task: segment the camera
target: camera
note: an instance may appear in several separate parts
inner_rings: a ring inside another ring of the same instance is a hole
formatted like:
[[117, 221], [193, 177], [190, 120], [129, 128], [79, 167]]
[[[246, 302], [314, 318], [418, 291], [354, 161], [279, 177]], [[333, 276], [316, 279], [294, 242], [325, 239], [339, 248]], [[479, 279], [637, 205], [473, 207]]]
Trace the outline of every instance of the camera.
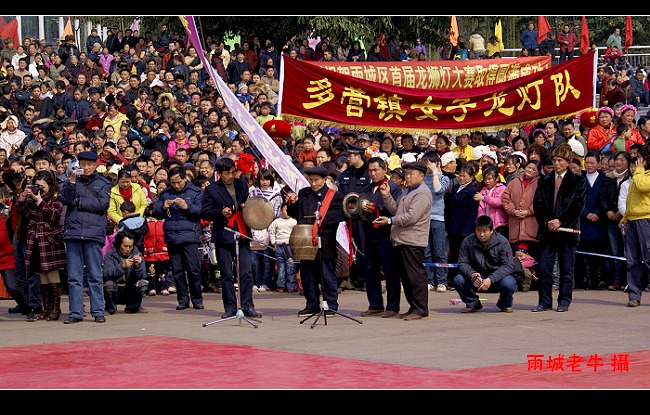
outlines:
[[17, 183], [22, 181], [25, 178], [25, 174], [22, 172], [14, 172], [12, 176], [12, 180]]
[[41, 185], [35, 184], [33, 184], [30, 186], [32, 193], [37, 194], [41, 194], [43, 190], [43, 188]]
[[84, 171], [82, 168], [74, 168], [73, 170], [72, 168], [72, 173], [77, 176], [82, 175], [83, 175]]

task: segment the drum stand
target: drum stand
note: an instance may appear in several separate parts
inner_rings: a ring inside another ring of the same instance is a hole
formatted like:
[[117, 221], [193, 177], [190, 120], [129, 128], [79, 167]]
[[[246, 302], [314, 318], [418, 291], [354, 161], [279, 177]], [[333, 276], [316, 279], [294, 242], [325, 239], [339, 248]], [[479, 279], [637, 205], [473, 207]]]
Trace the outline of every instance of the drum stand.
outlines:
[[235, 241], [236, 257], [237, 279], [239, 284], [239, 295], [237, 298], [238, 304], [237, 313], [233, 316], [224, 318], [203, 324], [203, 327], [230, 320], [235, 319], [235, 318], [240, 319], [240, 325], [242, 320], [244, 320], [255, 328], [258, 328], [258, 325], [254, 323], [261, 323], [261, 321], [253, 319], [246, 317], [241, 307], [241, 299], [242, 291], [240, 275], [239, 250], [239, 245], [240, 237], [246, 237], [239, 232], [226, 227], [225, 229], [235, 234], [234, 237]]
[[[330, 312], [356, 322], [362, 325], [362, 321], [359, 320], [352, 317], [339, 312], [336, 310], [330, 310], [327, 302], [323, 296], [323, 300], [321, 304], [321, 308], [319, 312], [314, 313], [300, 321], [300, 324], [302, 324], [311, 318], [315, 316], [317, 317], [311, 325], [312, 330], [315, 327], [321, 317], [323, 318], [324, 325], [327, 325], [327, 313]], [[319, 256], [320, 266], [320, 273], [321, 295], [323, 295], [324, 280], [322, 269], [322, 257]], [[318, 240], [319, 244], [319, 250], [320, 248], [320, 236]]]

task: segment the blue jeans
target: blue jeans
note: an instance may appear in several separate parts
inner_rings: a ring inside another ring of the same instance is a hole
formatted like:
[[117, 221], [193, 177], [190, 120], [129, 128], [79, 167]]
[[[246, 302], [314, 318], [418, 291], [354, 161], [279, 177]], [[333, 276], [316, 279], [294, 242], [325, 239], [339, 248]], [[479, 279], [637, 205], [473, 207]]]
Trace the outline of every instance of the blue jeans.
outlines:
[[35, 309], [42, 307], [42, 298], [40, 288], [40, 277], [38, 273], [27, 268], [25, 264], [25, 257], [26, 243], [24, 242], [14, 241], [15, 271], [16, 276], [15, 277], [18, 286], [24, 294], [30, 307]]
[[103, 243], [93, 241], [75, 240], [65, 240], [68, 276], [69, 314], [70, 318], [84, 319], [84, 301], [83, 296], [84, 286], [84, 282], [87, 283], [90, 300], [90, 312], [93, 317], [97, 317], [104, 316], [104, 309], [105, 305], [104, 300], [102, 266], [102, 253]]
[[285, 288], [288, 290], [297, 290], [296, 271], [296, 265], [292, 257], [290, 246], [287, 242], [283, 244], [278, 244], [275, 249], [275, 255], [277, 262], [278, 273], [277, 280], [277, 288]]
[[274, 251], [270, 248], [263, 250], [251, 250], [252, 258], [252, 271], [254, 278], [254, 285], [259, 286], [257, 287], [264, 286], [270, 289], [272, 282], [272, 274]]
[[[512, 307], [513, 303], [513, 295], [516, 290], [517, 292], [517, 283], [515, 278], [511, 275], [508, 275], [491, 285], [488, 292], [499, 292], [499, 297], [496, 305], [500, 308], [508, 307]], [[454, 286], [461, 299], [466, 305], [469, 309], [479, 303], [478, 289], [472, 284], [471, 279], [459, 274], [453, 280]]]
[[[427, 248], [425, 250], [425, 262], [443, 263], [447, 263], [447, 235], [444, 221], [430, 220], [430, 228]], [[447, 286], [448, 269], [444, 267], [435, 267], [427, 266], [428, 283], [435, 286], [440, 284]]]

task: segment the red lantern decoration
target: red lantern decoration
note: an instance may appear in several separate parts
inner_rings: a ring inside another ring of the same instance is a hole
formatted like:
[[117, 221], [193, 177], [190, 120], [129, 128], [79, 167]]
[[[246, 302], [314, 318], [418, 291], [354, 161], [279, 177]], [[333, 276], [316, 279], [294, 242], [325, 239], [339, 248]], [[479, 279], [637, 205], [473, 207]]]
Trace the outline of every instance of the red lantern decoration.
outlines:
[[281, 146], [282, 140], [286, 137], [290, 136], [292, 131], [292, 125], [288, 122], [281, 119], [274, 119], [266, 122], [263, 126], [264, 131], [269, 135], [278, 146]]
[[580, 124], [588, 128], [592, 128], [598, 125], [598, 121], [597, 112], [596, 110], [589, 110], [591, 111], [586, 111], [580, 114], [579, 119]]

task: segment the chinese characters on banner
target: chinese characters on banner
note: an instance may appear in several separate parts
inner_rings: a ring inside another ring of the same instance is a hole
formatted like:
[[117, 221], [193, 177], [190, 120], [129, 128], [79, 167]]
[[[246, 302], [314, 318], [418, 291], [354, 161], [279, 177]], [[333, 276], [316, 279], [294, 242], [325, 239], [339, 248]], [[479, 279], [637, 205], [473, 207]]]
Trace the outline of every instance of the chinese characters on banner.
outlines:
[[431, 131], [455, 133], [492, 127], [507, 128], [511, 126], [524, 126], [533, 121], [568, 119], [591, 107], [594, 93], [594, 51], [536, 73], [498, 83], [485, 80], [482, 87], [464, 88], [460, 85], [452, 85], [452, 89], [422, 89], [398, 87], [356, 78], [325, 69], [313, 64], [284, 57], [281, 72], [280, 101], [278, 111], [286, 121], [319, 120], [342, 128], [415, 133]]
[[425, 89], [460, 89], [474, 88], [509, 81], [537, 73], [551, 67], [551, 56], [536, 56], [532, 57], [509, 59], [490, 59], [455, 61], [379, 62], [342, 62], [308, 61], [308, 63], [342, 74], [369, 81], [399, 87]]

